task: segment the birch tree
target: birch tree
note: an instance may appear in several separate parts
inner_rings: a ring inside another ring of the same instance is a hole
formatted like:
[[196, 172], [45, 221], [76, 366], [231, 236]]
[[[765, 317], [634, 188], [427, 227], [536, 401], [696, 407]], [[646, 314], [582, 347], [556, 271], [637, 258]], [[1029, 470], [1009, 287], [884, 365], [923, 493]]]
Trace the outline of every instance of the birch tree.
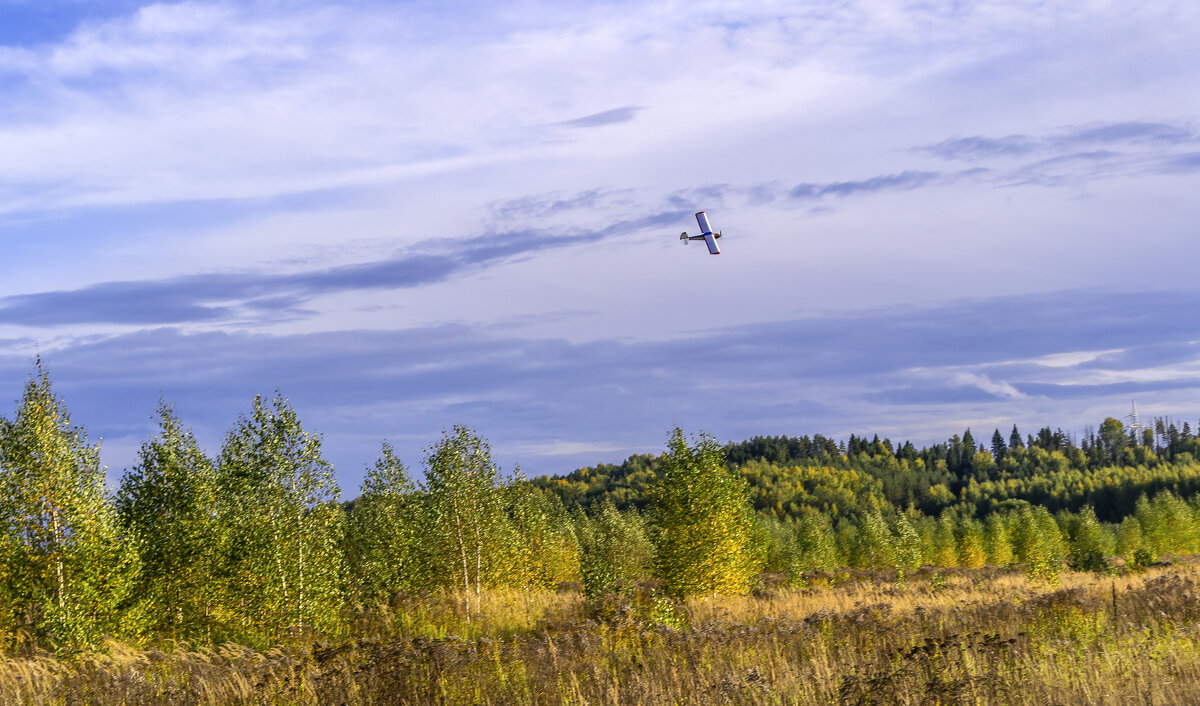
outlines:
[[221, 522], [227, 531], [223, 544], [226, 582], [225, 601], [234, 628], [246, 630], [250, 639], [274, 641], [291, 632], [332, 632], [340, 626], [343, 604], [344, 568], [342, 546], [345, 519], [331, 465], [321, 456], [321, 437], [304, 431], [294, 410], [278, 392], [270, 401], [255, 397], [250, 415], [241, 417], [227, 436], [216, 469]]
[[435, 562], [447, 588], [462, 588], [468, 609], [473, 595], [477, 606], [484, 586], [497, 584], [506, 567], [501, 554], [505, 537], [512, 536], [505, 517], [501, 492], [498, 486], [498, 470], [493, 461], [488, 443], [466, 427], [457, 424], [451, 432], [447, 432], [426, 457], [425, 488], [430, 514], [426, 535], [435, 552]]
[[137, 555], [121, 541], [116, 513], [105, 488], [105, 471], [99, 460], [99, 445], [90, 444], [83, 429], [72, 425], [66, 407], [53, 392], [49, 376], [39, 360], [12, 421], [0, 420], [0, 533], [4, 538], [0, 545], [4, 598], [0, 603], [0, 630], [10, 640], [19, 629], [49, 641], [57, 650], [70, 651], [98, 644], [102, 634], [122, 634], [121, 605], [128, 595], [137, 569]]
[[200, 449], [191, 431], [185, 428], [172, 407], [161, 400], [157, 412], [159, 427], [157, 434], [141, 446], [137, 463], [124, 477], [118, 494], [117, 505], [124, 531], [139, 553], [141, 570], [136, 583], [137, 608], [145, 618], [147, 630], [177, 638], [208, 637], [214, 615], [218, 565], [217, 547], [220, 543], [220, 530], [215, 513], [217, 495], [215, 467]]
[[689, 446], [681, 429], [677, 427], [671, 433], [656, 484], [652, 488], [652, 516], [659, 530], [657, 543], [656, 572], [668, 594], [680, 597], [696, 594], [733, 594], [746, 592], [756, 579], [764, 560], [764, 548], [755, 544], [754, 515], [746, 482], [726, 468], [723, 450], [712, 437], [703, 434], [693, 446]]
[[378, 600], [397, 592], [412, 593], [428, 587], [432, 580], [428, 567], [428, 558], [419, 537], [420, 528], [427, 522], [425, 509], [407, 470], [386, 441], [374, 466], [369, 469], [349, 518], [347, 532], [348, 562], [356, 594], [360, 600]]
[[517, 468], [512, 481], [505, 489], [508, 499], [508, 516], [512, 522], [515, 535], [511, 553], [516, 561], [514, 577], [521, 585], [551, 589], [560, 583], [578, 581], [580, 577], [580, 542], [570, 518], [558, 497], [545, 493], [529, 483]]

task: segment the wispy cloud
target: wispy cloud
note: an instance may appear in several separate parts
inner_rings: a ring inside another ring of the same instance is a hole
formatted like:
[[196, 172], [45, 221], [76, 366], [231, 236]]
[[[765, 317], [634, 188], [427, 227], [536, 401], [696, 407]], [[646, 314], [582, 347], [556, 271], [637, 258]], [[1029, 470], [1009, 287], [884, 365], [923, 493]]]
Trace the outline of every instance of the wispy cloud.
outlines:
[[[136, 324], [140, 325], [287, 320], [311, 313], [302, 308], [313, 297], [339, 293], [412, 288], [441, 282], [466, 270], [487, 267], [543, 251], [634, 235], [644, 230], [677, 222], [687, 215], [686, 211], [659, 211], [616, 220], [599, 229], [566, 231], [496, 231], [466, 238], [432, 241], [416, 246], [413, 252], [370, 262], [282, 274], [266, 273], [221, 273], [190, 275], [158, 280], [106, 282], [77, 289], [12, 295], [0, 299], [0, 324], [42, 327], [79, 323]], [[584, 199], [574, 201], [574, 207], [589, 202]]]
[[816, 199], [826, 196], [844, 197], [859, 194], [893, 190], [906, 190], [918, 188], [930, 184], [941, 176], [938, 172], [906, 171], [901, 173], [883, 175], [856, 181], [842, 181], [819, 184], [807, 183], [797, 185], [790, 190], [789, 195], [794, 199]]
[[642, 107], [637, 106], [625, 106], [561, 122], [557, 125], [570, 128], [589, 128], [629, 122], [633, 120]]
[[1081, 146], [1142, 146], [1171, 147], [1179, 145], [1194, 145], [1200, 142], [1200, 134], [1188, 126], [1159, 122], [1136, 122], [1104, 123], [1083, 127], [1073, 128], [1041, 136], [1019, 135], [992, 137], [980, 135], [948, 139], [937, 143], [913, 148], [917, 152], [926, 153], [946, 159], [974, 161], [1002, 157], [1019, 157], [1038, 152], [1072, 151], [1078, 153]]

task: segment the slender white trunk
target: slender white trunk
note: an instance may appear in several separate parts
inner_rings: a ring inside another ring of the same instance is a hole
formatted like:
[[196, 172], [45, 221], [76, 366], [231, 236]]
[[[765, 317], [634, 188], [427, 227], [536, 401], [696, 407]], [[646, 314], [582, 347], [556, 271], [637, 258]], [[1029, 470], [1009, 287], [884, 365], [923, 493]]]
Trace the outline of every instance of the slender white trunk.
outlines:
[[51, 512], [51, 518], [53, 538], [52, 552], [55, 558], [55, 565], [57, 577], [57, 599], [60, 610], [65, 606], [65, 570], [61, 551], [63, 543], [62, 530], [58, 507], [52, 507]]
[[303, 505], [298, 509], [297, 520], [298, 560], [298, 576], [297, 599], [300, 629], [303, 631], [305, 626], [305, 611], [304, 602], [305, 596], [304, 592], [305, 588], [304, 561], [304, 534], [302, 530], [303, 518]]

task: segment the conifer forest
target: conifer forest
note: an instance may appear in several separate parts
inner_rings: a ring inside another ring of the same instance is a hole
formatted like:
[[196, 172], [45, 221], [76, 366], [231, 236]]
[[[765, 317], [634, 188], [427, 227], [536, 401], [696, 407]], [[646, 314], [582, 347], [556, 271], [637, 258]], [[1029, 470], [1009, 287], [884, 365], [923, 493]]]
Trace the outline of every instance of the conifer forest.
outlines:
[[306, 428], [283, 395], [257, 396], [231, 425], [215, 457], [206, 452], [167, 401], [156, 410], [157, 429], [122, 475], [105, 471], [99, 452], [38, 361], [14, 410], [0, 416], [0, 704], [245, 704], [1108, 703], [1194, 704], [1200, 695], [1200, 438], [1190, 420], [1159, 419], [1131, 429], [1111, 416], [1079, 434], [1056, 429], [968, 429], [930, 447], [868, 436], [775, 436], [728, 443], [675, 427], [660, 452], [540, 478], [498, 467], [482, 432], [459, 425], [430, 440], [423, 459], [402, 459], [384, 441], [360, 488], [340, 490], [316, 430]]

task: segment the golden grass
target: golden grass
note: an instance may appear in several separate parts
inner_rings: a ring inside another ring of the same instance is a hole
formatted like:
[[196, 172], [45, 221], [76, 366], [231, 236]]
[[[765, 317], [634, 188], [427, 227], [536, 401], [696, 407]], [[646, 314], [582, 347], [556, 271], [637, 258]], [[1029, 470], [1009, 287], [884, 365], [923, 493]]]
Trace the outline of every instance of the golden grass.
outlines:
[[107, 652], [64, 661], [47, 654], [0, 658], [0, 704], [428, 704], [829, 704], [1183, 704], [1200, 702], [1200, 573], [1191, 561], [1115, 578], [1065, 572], [1058, 587], [1030, 583], [1022, 572], [994, 569], [922, 570], [899, 582], [894, 574], [858, 572], [814, 577], [806, 588], [768, 591], [752, 596], [698, 599], [680, 607], [648, 597], [588, 606], [577, 593], [494, 592], [467, 606], [460, 596], [408, 597], [357, 616], [351, 626], [360, 637], [335, 644], [302, 642], [261, 653], [235, 644], [203, 649], [175, 643], [144, 650], [113, 643]]

